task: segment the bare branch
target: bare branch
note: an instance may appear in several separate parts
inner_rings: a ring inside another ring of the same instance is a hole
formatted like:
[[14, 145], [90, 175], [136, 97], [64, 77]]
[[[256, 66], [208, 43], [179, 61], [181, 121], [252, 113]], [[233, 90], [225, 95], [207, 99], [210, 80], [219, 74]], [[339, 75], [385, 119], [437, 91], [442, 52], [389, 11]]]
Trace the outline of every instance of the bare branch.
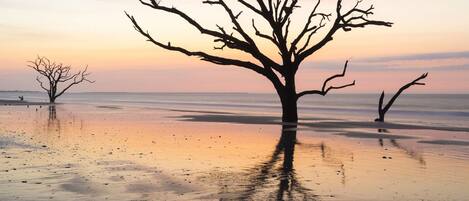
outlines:
[[[76, 85], [77, 85], [83, 82], [93, 83], [96, 81], [92, 81], [87, 78], [87, 77], [91, 74], [87, 72], [88, 68], [88, 66], [86, 66], [84, 70], [77, 73], [71, 76], [71, 77], [73, 80], [73, 82], [69, 83], [70, 84], [61, 91], [61, 92], [54, 96], [56, 97], [56, 98], [60, 96], [73, 86]], [[59, 82], [63, 82], [65, 81], [61, 81]]]
[[273, 35], [272, 37], [265, 34], [260, 34], [259, 30], [254, 26], [257, 35], [263, 38], [269, 39], [271, 41], [278, 47], [284, 65], [289, 65], [291, 62], [291, 56], [288, 49], [287, 45], [287, 41], [290, 23], [290, 16], [292, 15], [294, 8], [298, 8], [297, 7], [298, 0], [284, 0], [286, 1], [277, 0], [275, 1], [269, 0], [267, 6], [263, 0], [257, 0], [260, 10], [253, 5], [243, 0], [239, 0], [239, 2], [251, 10], [258, 14], [268, 22], [272, 29]]
[[50, 90], [45, 87], [39, 76], [37, 77], [36, 78], [37, 82], [41, 85], [39, 86], [48, 93], [50, 93]]
[[258, 29], [255, 24], [255, 20], [253, 18], [252, 20], [252, 25], [255, 31], [256, 35], [260, 37], [268, 40], [277, 45], [279, 45], [275, 38], [273, 37], [275, 36], [270, 36], [266, 34], [261, 33]]
[[384, 102], [385, 94], [384, 90], [381, 94], [379, 101], [378, 110], [379, 118], [375, 119], [375, 121], [379, 121], [383, 122], [384, 120], [385, 113], [383, 113], [383, 110], [382, 110]]
[[243, 29], [237, 20], [240, 16], [241, 12], [236, 15], [233, 12], [226, 4], [223, 0], [206, 0], [202, 2], [204, 3], [212, 5], [221, 5], [225, 10], [229, 16], [231, 20], [234, 25], [234, 29], [242, 36], [244, 40], [234, 37], [233, 34], [227, 34], [224, 30], [216, 31], [204, 28], [197, 22], [192, 18], [183, 12], [173, 7], [169, 7], [161, 6], [159, 2], [152, 0], [148, 2], [140, 0], [141, 3], [154, 9], [164, 11], [170, 13], [175, 14], [182, 18], [197, 29], [203, 34], [209, 35], [216, 38], [214, 42], [221, 42], [224, 44], [222, 46], [213, 48], [218, 50], [222, 50], [226, 47], [233, 49], [239, 50], [247, 53], [251, 55], [265, 66], [272, 68], [281, 73], [283, 73], [280, 65], [273, 60], [268, 57], [259, 50], [255, 43]]
[[128, 17], [132, 22], [134, 24], [134, 28], [141, 34], [146, 37], [148, 41], [158, 46], [167, 50], [179, 52], [184, 54], [188, 56], [194, 56], [198, 57], [202, 60], [217, 64], [224, 65], [231, 65], [246, 68], [254, 71], [260, 74], [265, 74], [265, 69], [251, 62], [232, 59], [211, 55], [204, 52], [198, 51], [190, 51], [180, 47], [174, 46], [170, 44], [164, 44], [155, 40], [150, 34], [142, 29], [137, 22], [134, 17], [126, 13]]
[[298, 99], [306, 95], [320, 95], [324, 96], [326, 95], [332, 90], [342, 89], [348, 87], [354, 86], [356, 83], [354, 80], [353, 83], [352, 83], [340, 86], [329, 86], [328, 88], [328, 83], [333, 80], [339, 78], [343, 77], [347, 74], [346, 73], [348, 66], [349, 61], [346, 61], [343, 71], [341, 74], [337, 74], [332, 76], [325, 80], [321, 89], [322, 90], [316, 90], [304, 91], [298, 94], [297, 97]]
[[313, 54], [317, 51], [323, 47], [329, 42], [333, 40], [333, 37], [336, 32], [341, 29], [345, 31], [350, 31], [354, 28], [363, 28], [370, 25], [375, 26], [382, 26], [391, 27], [394, 23], [383, 21], [371, 20], [367, 18], [375, 13], [373, 13], [374, 7], [372, 6], [365, 10], [358, 7], [363, 0], [358, 0], [355, 6], [344, 14], [342, 11], [342, 0], [337, 0], [336, 11], [336, 18], [332, 27], [323, 39], [322, 39], [316, 44], [301, 52], [297, 54], [296, 62], [300, 63], [309, 56]]
[[241, 12], [237, 15], [236, 16], [233, 12], [223, 0], [207, 0], [202, 2], [207, 4], [214, 5], [219, 5], [223, 7], [226, 12], [229, 16], [234, 26], [234, 30], [236, 30], [244, 39], [248, 44], [245, 51], [249, 53], [255, 58], [259, 61], [266, 66], [272, 67], [274, 69], [283, 74], [282, 70], [283, 71], [280, 67], [280, 65], [273, 61], [260, 51], [255, 42], [244, 30], [243, 28], [238, 21], [238, 17], [243, 12]]
[[[322, 1], [318, 0], [313, 10], [310, 14], [308, 18], [308, 20], [303, 29], [298, 36], [294, 39], [292, 43], [291, 42], [290, 54], [293, 54], [296, 49], [298, 44], [308, 32], [311, 32], [315, 30], [317, 31], [320, 26], [322, 28], [324, 25], [321, 26], [322, 22], [322, 20], [327, 19], [325, 18], [329, 19], [330, 13], [329, 15], [321, 13], [316, 13], [317, 10], [321, 2]], [[312, 22], [314, 17], [316, 17], [317, 16], [321, 16], [322, 18], [321, 22], [319, 26], [312, 26], [311, 28], [311, 24]], [[310, 39], [314, 33], [313, 33], [309, 35], [307, 44], [308, 44]]]
[[383, 122], [384, 120], [385, 115], [389, 110], [400, 95], [406, 90], [412, 86], [417, 85], [425, 85], [425, 83], [421, 83], [420, 81], [426, 79], [428, 76], [428, 72], [421, 75], [421, 76], [412, 81], [401, 87], [398, 91], [389, 101], [383, 109], [384, 95], [384, 90], [383, 93], [381, 95], [379, 102], [379, 109], [378, 107], [379, 114], [379, 118], [375, 119], [375, 121]]
[[[239, 0], [239, 2], [254, 12], [262, 16], [264, 15], [263, 11], [261, 11], [264, 10], [264, 9], [261, 10], [256, 8], [252, 5], [248, 3], [244, 0]], [[263, 4], [264, 3], [260, 0], [257, 1], [260, 2]]]

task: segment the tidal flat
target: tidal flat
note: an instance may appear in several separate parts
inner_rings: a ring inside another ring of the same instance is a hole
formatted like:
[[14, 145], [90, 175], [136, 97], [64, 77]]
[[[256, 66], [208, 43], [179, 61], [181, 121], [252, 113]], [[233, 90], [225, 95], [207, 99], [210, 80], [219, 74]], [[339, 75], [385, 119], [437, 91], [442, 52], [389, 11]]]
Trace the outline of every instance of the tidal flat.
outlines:
[[327, 114], [304, 116], [297, 127], [286, 126], [281, 124], [277, 114], [240, 111], [190, 108], [190, 109], [116, 105], [70, 103], [55, 106], [39, 105], [20, 105], [0, 106], [0, 200], [169, 200], [384, 200], [469, 200], [469, 128], [455, 126], [396, 123], [379, 124], [354, 117]]

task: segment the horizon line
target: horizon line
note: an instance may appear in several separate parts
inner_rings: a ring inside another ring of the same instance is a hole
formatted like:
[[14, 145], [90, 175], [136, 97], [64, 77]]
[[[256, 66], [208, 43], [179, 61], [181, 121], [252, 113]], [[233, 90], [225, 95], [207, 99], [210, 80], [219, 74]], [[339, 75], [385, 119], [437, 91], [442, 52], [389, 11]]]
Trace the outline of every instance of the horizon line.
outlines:
[[[220, 92], [216, 91], [212, 92], [207, 92], [201, 91], [195, 92], [173, 91], [175, 92], [155, 91], [133, 91], [135, 92], [127, 91], [82, 91], [78, 92], [69, 92], [63, 95], [72, 94], [78, 94], [109, 93], [107, 94], [113, 93], [117, 93], [140, 94], [253, 94], [272, 95], [276, 95], [275, 91], [271, 93], [269, 92]], [[405, 94], [416, 95], [469, 95], [469, 92], [429, 92], [431, 93], [425, 92], [412, 92]], [[381, 94], [381, 92], [339, 92], [335, 93], [328, 94], [331, 95], [364, 95]], [[20, 92], [27, 93], [45, 93], [47, 92], [32, 90], [0, 90], [0, 93], [22, 93]], [[395, 92], [388, 92], [389, 95]]]

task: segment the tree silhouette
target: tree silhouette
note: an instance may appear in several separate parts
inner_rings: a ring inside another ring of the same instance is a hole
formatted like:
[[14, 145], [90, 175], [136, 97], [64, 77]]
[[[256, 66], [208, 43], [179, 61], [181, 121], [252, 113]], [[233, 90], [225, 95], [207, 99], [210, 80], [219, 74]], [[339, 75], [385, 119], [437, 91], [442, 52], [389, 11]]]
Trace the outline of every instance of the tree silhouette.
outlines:
[[[37, 76], [36, 79], [42, 89], [46, 91], [48, 95], [50, 103], [55, 103], [56, 99], [63, 94], [72, 87], [79, 84], [84, 83], [82, 82], [94, 83], [94, 81], [90, 81], [87, 77], [91, 74], [87, 72], [87, 66], [85, 69], [81, 70], [76, 73], [71, 73], [71, 66], [66, 66], [61, 63], [58, 64], [54, 62], [51, 62], [47, 57], [38, 57], [33, 61], [29, 61], [29, 67], [30, 67], [40, 74], [40, 76]], [[41, 77], [46, 78], [46, 82], [42, 80]], [[64, 85], [64, 87], [60, 88], [60, 85]]]
[[[304, 185], [304, 178], [298, 177], [294, 167], [295, 147], [300, 145], [297, 140], [297, 125], [282, 125], [281, 136], [277, 143], [273, 152], [266, 157], [266, 159], [255, 165], [246, 169], [241, 173], [233, 173], [225, 175], [219, 184], [221, 188], [217, 195], [223, 195], [219, 200], [309, 200], [318, 200], [312, 189], [309, 188]], [[237, 180], [231, 178], [243, 178]]]
[[428, 77], [428, 73], [424, 73], [426, 74], [423, 74], [419, 77], [411, 82], [401, 87], [398, 91], [389, 101], [386, 105], [386, 106], [383, 107], [384, 102], [385, 92], [383, 91], [380, 97], [378, 109], [379, 117], [374, 120], [377, 122], [384, 122], [386, 114], [397, 99], [404, 91], [412, 86], [417, 85], [425, 85], [425, 83], [418, 82]]
[[[234, 66], [251, 70], [266, 77], [274, 86], [282, 104], [283, 112], [282, 121], [287, 122], [298, 122], [297, 103], [299, 98], [306, 95], [313, 94], [326, 95], [329, 91], [354, 85], [354, 83], [338, 87], [334, 86], [326, 88], [327, 82], [345, 75], [346, 65], [342, 76], [337, 75], [327, 79], [322, 90], [314, 90], [297, 93], [296, 84], [296, 73], [303, 62], [331, 41], [336, 33], [341, 30], [348, 32], [355, 28], [362, 28], [371, 25], [392, 27], [390, 22], [372, 20], [368, 18], [373, 14], [374, 7], [361, 8], [361, 0], [348, 10], [343, 9], [342, 0], [337, 0], [335, 14], [322, 13], [317, 10], [322, 1], [318, 0], [299, 32], [294, 38], [290, 32], [291, 18], [298, 7], [299, 0], [257, 0], [257, 3], [252, 3], [242, 0], [237, 1], [247, 10], [254, 13], [259, 19], [268, 23], [271, 35], [261, 32], [256, 25], [255, 19], [252, 19], [252, 28], [256, 36], [269, 41], [275, 46], [281, 58], [281, 62], [277, 62], [262, 52], [252, 36], [248, 34], [247, 29], [240, 23], [239, 18], [243, 12], [236, 13], [222, 0], [204, 0], [203, 4], [216, 5], [222, 7], [228, 16], [233, 26], [233, 33], [220, 26], [213, 30], [204, 27], [190, 16], [177, 8], [164, 6], [159, 1], [151, 0], [147, 1], [139, 0], [142, 4], [151, 8], [171, 14], [177, 15], [201, 32], [201, 34], [210, 36], [215, 38], [215, 43], [221, 44], [214, 49], [221, 50], [227, 48], [247, 53], [251, 56], [253, 61], [237, 59], [214, 55], [201, 51], [192, 51], [182, 47], [172, 45], [170, 42], [164, 43], [157, 40], [140, 26], [134, 17], [126, 12], [126, 14], [133, 24], [135, 29], [150, 42], [164, 49], [182, 53], [188, 56], [198, 57], [202, 60], [216, 64]], [[332, 24], [326, 34], [315, 44], [312, 39], [318, 32], [326, 27], [326, 21], [330, 21], [333, 16]]]

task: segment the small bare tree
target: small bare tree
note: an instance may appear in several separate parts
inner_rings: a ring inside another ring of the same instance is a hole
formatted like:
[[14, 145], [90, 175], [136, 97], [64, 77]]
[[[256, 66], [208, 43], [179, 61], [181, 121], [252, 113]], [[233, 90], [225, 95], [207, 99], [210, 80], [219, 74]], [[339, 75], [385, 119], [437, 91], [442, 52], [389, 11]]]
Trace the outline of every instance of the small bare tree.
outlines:
[[[36, 77], [36, 79], [42, 89], [48, 93], [50, 103], [55, 103], [56, 99], [63, 94], [72, 87], [79, 84], [84, 83], [82, 82], [94, 83], [94, 81], [89, 80], [88, 77], [91, 73], [87, 72], [87, 67], [75, 73], [71, 73], [71, 66], [66, 66], [61, 63], [58, 64], [54, 62], [51, 62], [47, 57], [38, 57], [33, 61], [29, 61], [28, 66], [33, 69], [41, 75]], [[46, 80], [44, 81], [40, 78], [45, 78]]]
[[[252, 58], [248, 60], [219, 56], [201, 51], [193, 51], [177, 45], [159, 41], [140, 26], [134, 17], [126, 13], [133, 24], [135, 29], [150, 42], [159, 47], [170, 51], [179, 52], [189, 56], [197, 57], [205, 61], [220, 65], [241, 67], [256, 72], [269, 80], [276, 90], [281, 102], [283, 111], [282, 122], [298, 122], [297, 103], [302, 96], [313, 94], [326, 95], [329, 91], [354, 85], [350, 84], [338, 87], [327, 87], [327, 82], [342, 76], [334, 76], [326, 80], [321, 90], [306, 91], [298, 93], [296, 87], [296, 74], [304, 61], [328, 44], [339, 31], [347, 32], [357, 28], [363, 28], [369, 26], [393, 26], [390, 22], [374, 20], [369, 18], [373, 13], [374, 9], [373, 5], [362, 8], [362, 0], [358, 0], [356, 4], [347, 9], [342, 4], [342, 0], [336, 0], [336, 6], [334, 14], [318, 12], [321, 0], [317, 0], [305, 21], [299, 28], [298, 34], [293, 34], [294, 27], [290, 29], [292, 16], [299, 7], [299, 0], [259, 0], [255, 1], [239, 0], [230, 1], [230, 3], [237, 3], [247, 11], [254, 13], [256, 17], [249, 26], [250, 32], [241, 22], [240, 18], [243, 11], [235, 11], [228, 5], [226, 0], [203, 0], [204, 4], [218, 6], [224, 10], [233, 28], [227, 29], [218, 25], [216, 29], [206, 28], [186, 13], [174, 7], [162, 5], [158, 0], [139, 0], [144, 5], [153, 9], [178, 16], [203, 34], [213, 37], [215, 42], [221, 44], [215, 47], [216, 50], [232, 49], [249, 54]], [[254, 37], [266, 40], [275, 46], [280, 56], [279, 62], [262, 51]], [[269, 26], [267, 32], [263, 32], [256, 24], [256, 20], [266, 22]], [[326, 21], [332, 22], [325, 34], [317, 40], [313, 39], [321, 30], [326, 29]], [[302, 1], [307, 4], [312, 1]]]
[[419, 82], [422, 80], [428, 77], [428, 73], [424, 73], [426, 74], [423, 74], [419, 77], [411, 82], [401, 87], [395, 95], [390, 99], [386, 105], [386, 106], [383, 107], [385, 95], [385, 92], [383, 91], [380, 97], [378, 109], [379, 117], [374, 120], [377, 122], [384, 122], [386, 114], [397, 99], [404, 91], [412, 86], [417, 85], [426, 85], [425, 83]]

